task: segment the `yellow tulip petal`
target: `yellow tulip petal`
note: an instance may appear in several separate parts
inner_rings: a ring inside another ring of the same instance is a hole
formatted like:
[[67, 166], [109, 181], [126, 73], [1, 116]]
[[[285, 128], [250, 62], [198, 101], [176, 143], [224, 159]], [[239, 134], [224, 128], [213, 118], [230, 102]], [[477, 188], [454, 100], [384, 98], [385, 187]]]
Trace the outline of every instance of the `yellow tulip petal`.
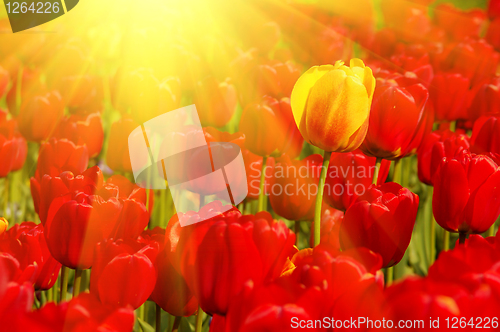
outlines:
[[295, 84], [291, 94], [291, 105], [294, 119], [299, 129], [300, 129], [300, 125], [305, 109], [308, 97], [311, 89], [317, 81], [319, 79], [334, 68], [332, 65], [324, 65], [322, 66], [316, 66], [312, 67], [307, 71], [299, 78]]

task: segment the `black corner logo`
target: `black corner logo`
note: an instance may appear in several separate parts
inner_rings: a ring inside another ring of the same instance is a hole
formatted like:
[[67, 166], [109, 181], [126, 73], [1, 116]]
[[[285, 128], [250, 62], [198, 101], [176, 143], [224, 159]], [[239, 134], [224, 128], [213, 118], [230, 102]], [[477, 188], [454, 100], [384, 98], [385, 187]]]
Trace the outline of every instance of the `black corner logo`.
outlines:
[[79, 0], [29, 0], [25, 1], [21, 0], [3, 0], [9, 19], [12, 30], [14, 33], [35, 27], [55, 19], [63, 15], [74, 8], [78, 4]]

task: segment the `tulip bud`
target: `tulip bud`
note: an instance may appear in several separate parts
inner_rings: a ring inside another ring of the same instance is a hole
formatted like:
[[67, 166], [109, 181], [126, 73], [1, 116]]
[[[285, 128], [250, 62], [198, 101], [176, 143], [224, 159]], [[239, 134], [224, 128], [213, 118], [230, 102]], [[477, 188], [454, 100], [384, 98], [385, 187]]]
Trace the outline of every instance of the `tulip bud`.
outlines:
[[27, 144], [25, 139], [21, 135], [17, 129], [17, 124], [15, 119], [7, 119], [7, 113], [0, 109], [0, 159], [3, 161], [0, 165], [0, 177], [6, 177], [11, 172], [21, 169], [24, 164], [27, 154]]
[[294, 118], [298, 128], [306, 141], [326, 151], [337, 152], [348, 152], [357, 149], [364, 139], [368, 128], [371, 102], [376, 83], [370, 68], [365, 66], [360, 59], [351, 59], [350, 67], [344, 66], [343, 61], [338, 61], [333, 65], [316, 66], [311, 68], [298, 79], [292, 92], [291, 101]]
[[453, 121], [467, 118], [466, 110], [467, 106], [467, 100], [470, 83], [469, 79], [458, 73], [440, 73], [435, 76], [429, 89], [430, 97], [433, 104], [437, 121]]
[[343, 250], [360, 247], [365, 247], [381, 255], [383, 259], [383, 267], [389, 267], [395, 265], [401, 260], [409, 244], [416, 218], [419, 199], [414, 193], [394, 182], [390, 182], [377, 186], [373, 186], [346, 211], [340, 230], [340, 243]]
[[495, 153], [500, 153], [500, 116], [483, 116], [477, 120], [474, 124], [471, 140], [471, 151], [478, 154]]
[[132, 169], [128, 145], [128, 138], [134, 129], [139, 126], [130, 118], [124, 117], [111, 125], [109, 136], [106, 158], [107, 165], [114, 171], [132, 172]]
[[471, 92], [472, 98], [470, 105], [467, 111], [467, 118], [474, 121], [480, 117], [486, 115], [493, 115], [500, 114], [500, 78], [495, 77], [473, 90], [475, 94]]
[[434, 185], [433, 202], [433, 213], [438, 224], [448, 231], [466, 233], [481, 233], [486, 231], [496, 220], [500, 214], [500, 171], [499, 167], [490, 157], [472, 154], [466, 150], [464, 150], [453, 158], [443, 158], [432, 180]]
[[86, 116], [72, 115], [68, 117], [64, 117], [60, 122], [53, 135], [53, 137], [60, 139], [65, 138], [71, 141], [77, 145], [86, 145], [90, 159], [91, 158], [95, 157], [100, 153], [104, 138], [104, 133], [100, 114], [96, 113], [93, 113]]
[[214, 77], [210, 77], [198, 82], [196, 87], [194, 101], [196, 105], [202, 126], [207, 126], [222, 127], [230, 121], [235, 111], [237, 102], [237, 97], [235, 87], [231, 83], [229, 79], [219, 83]]

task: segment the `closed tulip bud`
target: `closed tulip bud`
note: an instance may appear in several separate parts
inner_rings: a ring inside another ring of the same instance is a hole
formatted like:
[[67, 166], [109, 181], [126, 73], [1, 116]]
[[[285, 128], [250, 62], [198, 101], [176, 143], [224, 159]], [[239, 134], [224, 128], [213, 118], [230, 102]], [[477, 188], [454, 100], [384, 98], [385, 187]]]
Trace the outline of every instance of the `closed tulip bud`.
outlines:
[[434, 216], [439, 225], [450, 232], [471, 233], [481, 233], [486, 231], [496, 220], [500, 214], [500, 171], [500, 167], [487, 156], [476, 155], [464, 150], [453, 158], [443, 158], [433, 178], [434, 189], [433, 198], [433, 210]]
[[11, 227], [2, 237], [0, 233], [0, 250], [10, 254], [18, 260], [20, 269], [25, 270], [31, 265], [36, 266], [34, 277], [34, 286], [36, 290], [47, 290], [53, 287], [58, 277], [61, 264], [54, 259], [50, 253], [47, 246], [44, 235], [44, 230], [43, 225], [30, 222], [24, 222]]
[[148, 244], [140, 243], [132, 240], [126, 241], [121, 240], [115, 241], [110, 240], [99, 243], [96, 247], [94, 259], [91, 273], [90, 292], [98, 297], [102, 303], [123, 307], [129, 305], [136, 309], [140, 306], [147, 300], [154, 288], [157, 277], [157, 273], [153, 263], [156, 259], [159, 249], [159, 244], [153, 241]]
[[484, 116], [478, 119], [474, 124], [471, 140], [471, 151], [478, 154], [495, 153], [500, 154], [500, 115], [498, 116]]
[[410, 242], [411, 237], [417, 214], [419, 198], [412, 192], [396, 183], [390, 182], [377, 186], [373, 186], [346, 211], [340, 230], [340, 243], [343, 250], [360, 247], [365, 247], [381, 255], [383, 259], [383, 267], [389, 267], [395, 265], [401, 260]]
[[314, 216], [314, 207], [317, 191], [317, 184], [323, 160], [320, 155], [312, 155], [300, 161], [296, 160], [292, 160], [285, 154], [275, 166], [269, 192], [269, 197], [270, 203], [274, 211], [279, 215], [289, 220], [302, 220], [311, 221]]
[[467, 118], [473, 121], [477, 119], [482, 116], [489, 115], [500, 115], [500, 77], [494, 77], [489, 81], [472, 90], [471, 93], [471, 100], [470, 105], [467, 111]]
[[8, 227], [8, 223], [7, 218], [6, 220], [3, 216], [1, 219], [0, 217], [0, 235], [1, 235], [6, 231]]
[[203, 130], [205, 138], [207, 143], [218, 142], [228, 142], [233, 143], [237, 145], [241, 148], [244, 148], [245, 139], [245, 135], [240, 132], [231, 133], [227, 132], [219, 131], [218, 129], [211, 127], [204, 127]]
[[96, 113], [92, 113], [92, 114], [80, 116], [81, 115], [72, 115], [68, 117], [64, 117], [60, 122], [53, 135], [55, 137], [59, 139], [65, 138], [71, 141], [77, 145], [86, 145], [88, 152], [90, 158], [96, 157], [101, 151], [104, 138], [104, 133], [100, 114]]
[[440, 73], [435, 75], [434, 79], [429, 89], [430, 98], [434, 106], [436, 121], [454, 121], [460, 119], [466, 119], [467, 117], [468, 96], [470, 84], [470, 80], [458, 73]]
[[139, 126], [139, 125], [130, 118], [124, 117], [111, 125], [109, 136], [106, 158], [106, 165], [115, 171], [128, 172], [132, 172], [132, 169], [128, 145], [128, 138], [132, 131]]
[[[359, 151], [346, 153], [334, 153], [331, 158], [325, 185], [325, 198], [326, 202], [335, 208], [344, 211], [346, 210], [370, 187], [375, 169], [376, 158], [368, 157]], [[377, 181], [377, 185], [384, 183], [389, 173], [390, 166], [391, 162], [387, 160], [382, 160]]]
[[469, 149], [470, 145], [468, 136], [464, 134], [454, 133], [447, 129], [443, 131], [434, 131], [425, 136], [423, 141], [418, 151], [418, 174], [420, 181], [432, 186], [432, 181], [434, 174], [437, 170], [441, 161], [445, 157], [452, 158], [459, 154], [461, 151]]
[[403, 88], [387, 82], [385, 85], [378, 85], [374, 96], [374, 100], [370, 115], [370, 125], [365, 139], [360, 148], [365, 154], [370, 156], [387, 159], [397, 159], [405, 156], [411, 152], [409, 150], [422, 128], [427, 126], [427, 111], [425, 107], [428, 99], [428, 91], [423, 85], [418, 84]]
[[291, 103], [295, 121], [302, 135], [306, 141], [326, 151], [335, 152], [348, 152], [357, 149], [365, 139], [370, 117], [370, 109], [376, 82], [371, 70], [360, 59], [351, 59], [350, 67], [344, 66], [343, 61], [338, 61], [333, 65], [316, 66], [311, 68], [299, 78], [294, 87], [291, 97]]
[[87, 169], [88, 163], [88, 150], [86, 146], [82, 146], [76, 145], [72, 142], [66, 139], [61, 139], [51, 138], [48, 142], [42, 143], [38, 158], [37, 167], [35, 173], [35, 178], [39, 180], [46, 174], [52, 177], [57, 176], [65, 171], [69, 171], [75, 174], [80, 174]]
[[24, 164], [27, 154], [27, 145], [26, 140], [22, 137], [17, 128], [16, 120], [13, 119], [7, 120], [7, 113], [0, 109], [0, 158], [2, 162], [0, 165], [0, 177], [6, 177], [11, 172], [21, 169]]
[[29, 141], [40, 142], [45, 140], [50, 137], [60, 119], [64, 113], [64, 105], [60, 94], [56, 91], [46, 93], [34, 96], [23, 100], [17, 120], [19, 125], [19, 129], [23, 136]]
[[246, 107], [241, 117], [240, 122], [239, 129], [245, 136], [245, 145], [251, 152], [261, 156], [268, 156], [272, 154], [279, 155], [290, 152], [294, 157], [299, 155], [302, 148], [303, 141], [293, 120], [292, 111], [290, 105], [290, 101], [287, 97], [280, 100], [270, 97], [264, 97], [261, 103], [253, 103]]
[[67, 76], [62, 78], [58, 85], [58, 88], [61, 93], [63, 99], [70, 110], [71, 113], [76, 114], [85, 115], [97, 112], [102, 112], [103, 108], [104, 92], [103, 80], [102, 77], [89, 75], [78, 75], [74, 76]]
[[209, 77], [198, 83], [195, 90], [194, 102], [197, 108], [201, 123], [204, 126], [222, 127], [230, 121], [236, 109], [237, 99], [236, 91], [234, 85], [227, 79], [221, 82], [217, 81], [214, 77]]

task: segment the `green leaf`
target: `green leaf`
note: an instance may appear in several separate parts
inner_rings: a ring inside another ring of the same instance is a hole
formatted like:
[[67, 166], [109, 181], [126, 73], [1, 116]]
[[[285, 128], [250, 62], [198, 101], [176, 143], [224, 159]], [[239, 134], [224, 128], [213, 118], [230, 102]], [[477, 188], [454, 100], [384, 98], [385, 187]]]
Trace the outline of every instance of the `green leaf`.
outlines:
[[137, 322], [138, 322], [143, 332], [155, 332], [155, 329], [150, 325], [146, 322], [139, 318], [137, 318]]

